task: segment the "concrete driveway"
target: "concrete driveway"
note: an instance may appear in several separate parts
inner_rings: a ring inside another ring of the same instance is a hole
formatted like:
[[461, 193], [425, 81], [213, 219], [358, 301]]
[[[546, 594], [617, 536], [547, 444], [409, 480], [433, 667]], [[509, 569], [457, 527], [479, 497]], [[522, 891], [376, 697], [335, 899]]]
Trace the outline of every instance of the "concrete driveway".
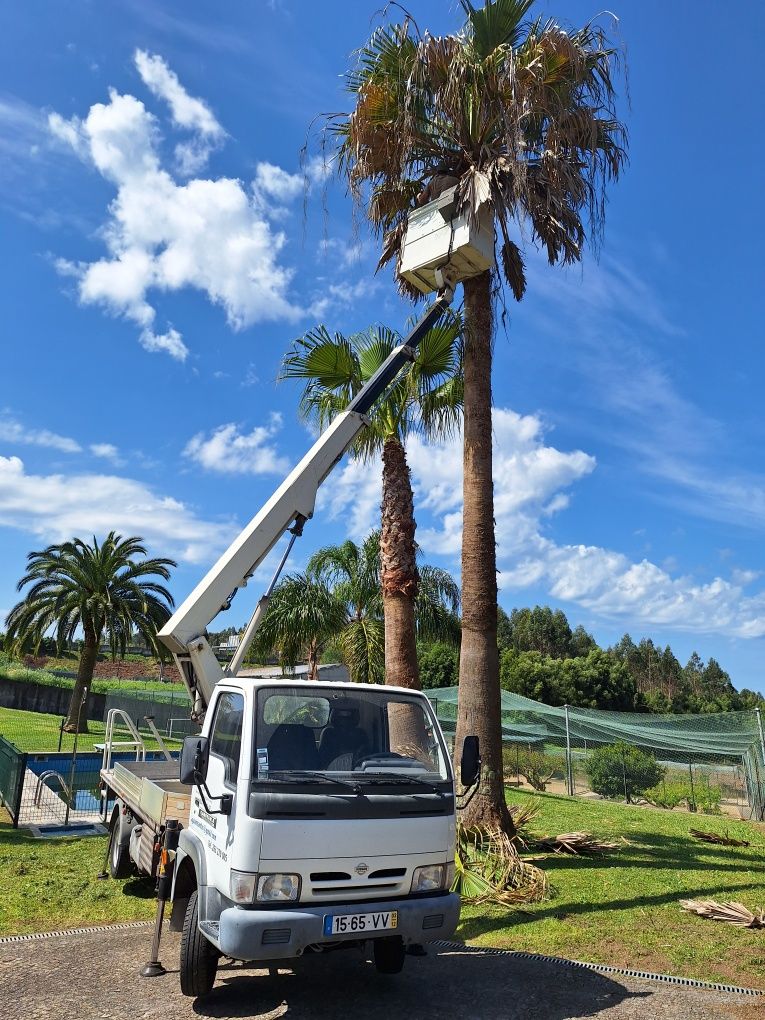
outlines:
[[382, 976], [355, 950], [305, 958], [276, 976], [238, 964], [220, 968], [214, 992], [204, 1001], [192, 1001], [180, 995], [177, 972], [179, 935], [164, 933], [161, 957], [169, 972], [161, 978], [143, 979], [137, 973], [149, 954], [151, 928], [138, 928], [100, 931], [0, 944], [0, 980], [3, 993], [2, 1017], [6, 1020], [106, 1020], [134, 1018], [251, 1017], [263, 1020], [285, 1017], [289, 1020], [451, 1020], [573, 1020], [594, 1017], [610, 1020], [625, 1018], [701, 1020], [765, 1018], [763, 999], [684, 988], [644, 980], [614, 979], [591, 971], [486, 952], [430, 949], [427, 958], [408, 958], [402, 975]]

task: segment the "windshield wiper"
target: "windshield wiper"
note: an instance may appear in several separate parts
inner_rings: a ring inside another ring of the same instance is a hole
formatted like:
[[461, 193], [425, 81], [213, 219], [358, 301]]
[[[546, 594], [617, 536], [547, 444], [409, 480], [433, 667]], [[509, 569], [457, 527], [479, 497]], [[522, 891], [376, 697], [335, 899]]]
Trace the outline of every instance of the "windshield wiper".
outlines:
[[368, 780], [382, 784], [389, 783], [398, 785], [407, 784], [415, 784], [423, 786], [442, 797], [445, 795], [443, 790], [430, 781], [414, 776], [398, 773], [365, 772], [361, 774], [364, 782]]
[[290, 781], [293, 777], [298, 781], [308, 781], [332, 783], [352, 790], [358, 794], [362, 793], [361, 785], [357, 782], [351, 782], [333, 777], [321, 772], [306, 770], [277, 770], [270, 771], [267, 778], [278, 777], [280, 781]]

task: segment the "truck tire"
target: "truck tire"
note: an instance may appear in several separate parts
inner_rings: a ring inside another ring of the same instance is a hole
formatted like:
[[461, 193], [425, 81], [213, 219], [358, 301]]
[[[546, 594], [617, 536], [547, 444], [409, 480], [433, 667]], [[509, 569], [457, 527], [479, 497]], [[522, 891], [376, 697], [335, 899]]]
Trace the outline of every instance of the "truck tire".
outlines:
[[218, 964], [219, 952], [204, 936], [198, 927], [198, 893], [196, 889], [190, 895], [184, 922], [180, 952], [180, 980], [181, 990], [184, 995], [194, 997], [203, 997], [210, 993], [214, 985]]
[[374, 964], [379, 973], [388, 974], [396, 974], [402, 971], [405, 959], [405, 949], [402, 938], [397, 936], [373, 939]]
[[117, 808], [113, 813], [110, 829], [109, 852], [109, 872], [112, 878], [119, 879], [128, 877], [133, 873], [127, 844], [120, 842], [120, 817], [119, 812]]

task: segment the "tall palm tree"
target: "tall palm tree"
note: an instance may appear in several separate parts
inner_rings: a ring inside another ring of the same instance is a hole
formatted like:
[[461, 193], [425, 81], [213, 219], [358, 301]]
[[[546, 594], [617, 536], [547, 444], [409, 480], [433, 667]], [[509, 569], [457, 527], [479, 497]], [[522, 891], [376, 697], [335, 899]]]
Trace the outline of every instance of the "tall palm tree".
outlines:
[[[406, 438], [416, 429], [429, 436], [449, 434], [458, 424], [462, 403], [460, 318], [451, 314], [443, 316], [424, 336], [411, 369], [398, 379], [372, 412], [370, 423], [354, 446], [354, 454], [363, 459], [382, 453], [382, 493], [380, 543], [381, 581], [384, 616], [385, 679], [389, 683], [417, 689], [420, 685], [416, 651], [415, 605], [419, 580], [416, 551], [413, 495], [405, 447]], [[284, 360], [282, 377], [307, 380], [300, 403], [303, 415], [323, 429], [342, 410], [402, 341], [401, 335], [385, 327], [375, 327], [349, 337], [330, 333], [322, 325], [296, 340]]]
[[[316, 678], [320, 653], [328, 642], [338, 642], [352, 681], [381, 683], [385, 677], [385, 665], [380, 557], [380, 532], [374, 531], [360, 546], [349, 540], [341, 544], [322, 548], [313, 555], [304, 574], [288, 575], [275, 589], [258, 632], [257, 647], [262, 652], [278, 649], [284, 664], [292, 666], [304, 655], [308, 658], [310, 678]], [[459, 640], [459, 588], [448, 572], [426, 564], [420, 568], [418, 589], [414, 606], [416, 634], [419, 638], [446, 640], [456, 645]]]
[[94, 536], [92, 545], [78, 538], [28, 554], [28, 569], [17, 585], [19, 592], [28, 584], [33, 585], [9, 614], [7, 639], [11, 649], [17, 649], [26, 641], [31, 641], [36, 651], [46, 632], [53, 631], [59, 650], [81, 629], [84, 640], [72, 697], [64, 730], [87, 732], [87, 713], [81, 710], [85, 688], [90, 687], [101, 641], [105, 634], [112, 650], [124, 655], [131, 632], [138, 631], [153, 650], [157, 651], [156, 632], [168, 620], [173, 600], [168, 590], [153, 578], [168, 580], [175, 561], [164, 558], [145, 559], [147, 550], [138, 536], [125, 538], [111, 531], [100, 545]]
[[[611, 67], [616, 55], [601, 28], [592, 23], [570, 31], [551, 21], [527, 19], [534, 0], [488, 0], [478, 9], [468, 0], [460, 0], [468, 21], [458, 33], [439, 37], [420, 32], [413, 20], [377, 30], [360, 52], [357, 66], [345, 76], [355, 106], [350, 114], [329, 119], [339, 139], [339, 166], [358, 202], [365, 202], [373, 229], [383, 236], [381, 265], [399, 256], [409, 212], [448, 184], [457, 182], [457, 208], [475, 222], [485, 207], [493, 213], [500, 271], [518, 301], [524, 294], [526, 279], [520, 229], [545, 248], [550, 264], [578, 262], [582, 257], [587, 225], [596, 240], [602, 227], [606, 183], [619, 176], [625, 161], [625, 131], [617, 116]], [[464, 359], [464, 490], [462, 564], [463, 622], [458, 739], [467, 732], [479, 733], [484, 765], [478, 795], [471, 800], [465, 818], [471, 824], [499, 824], [511, 832], [502, 783], [500, 711], [496, 633], [497, 597], [492, 471], [491, 390], [493, 316], [491, 271], [464, 281], [466, 331]]]

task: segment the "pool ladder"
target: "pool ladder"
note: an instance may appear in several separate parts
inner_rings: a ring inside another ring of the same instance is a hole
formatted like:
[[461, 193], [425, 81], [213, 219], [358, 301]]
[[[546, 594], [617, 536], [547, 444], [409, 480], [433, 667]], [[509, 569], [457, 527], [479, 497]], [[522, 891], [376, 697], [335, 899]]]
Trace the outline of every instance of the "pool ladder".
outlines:
[[71, 803], [72, 793], [62, 775], [57, 770], [49, 769], [39, 775], [34, 800], [34, 808], [40, 808], [43, 789], [47, 788], [53, 792], [52, 788], [46, 782], [54, 778], [58, 780], [61, 787], [61, 791], [65, 796], [64, 804]]
[[[112, 769], [112, 754], [114, 749], [135, 750], [135, 761], [146, 761], [146, 752], [145, 743], [129, 714], [124, 710], [117, 708], [113, 708], [108, 711], [106, 724], [104, 744], [102, 750], [102, 769]], [[115, 728], [120, 725], [125, 726], [131, 738], [123, 740], [114, 740]]]

